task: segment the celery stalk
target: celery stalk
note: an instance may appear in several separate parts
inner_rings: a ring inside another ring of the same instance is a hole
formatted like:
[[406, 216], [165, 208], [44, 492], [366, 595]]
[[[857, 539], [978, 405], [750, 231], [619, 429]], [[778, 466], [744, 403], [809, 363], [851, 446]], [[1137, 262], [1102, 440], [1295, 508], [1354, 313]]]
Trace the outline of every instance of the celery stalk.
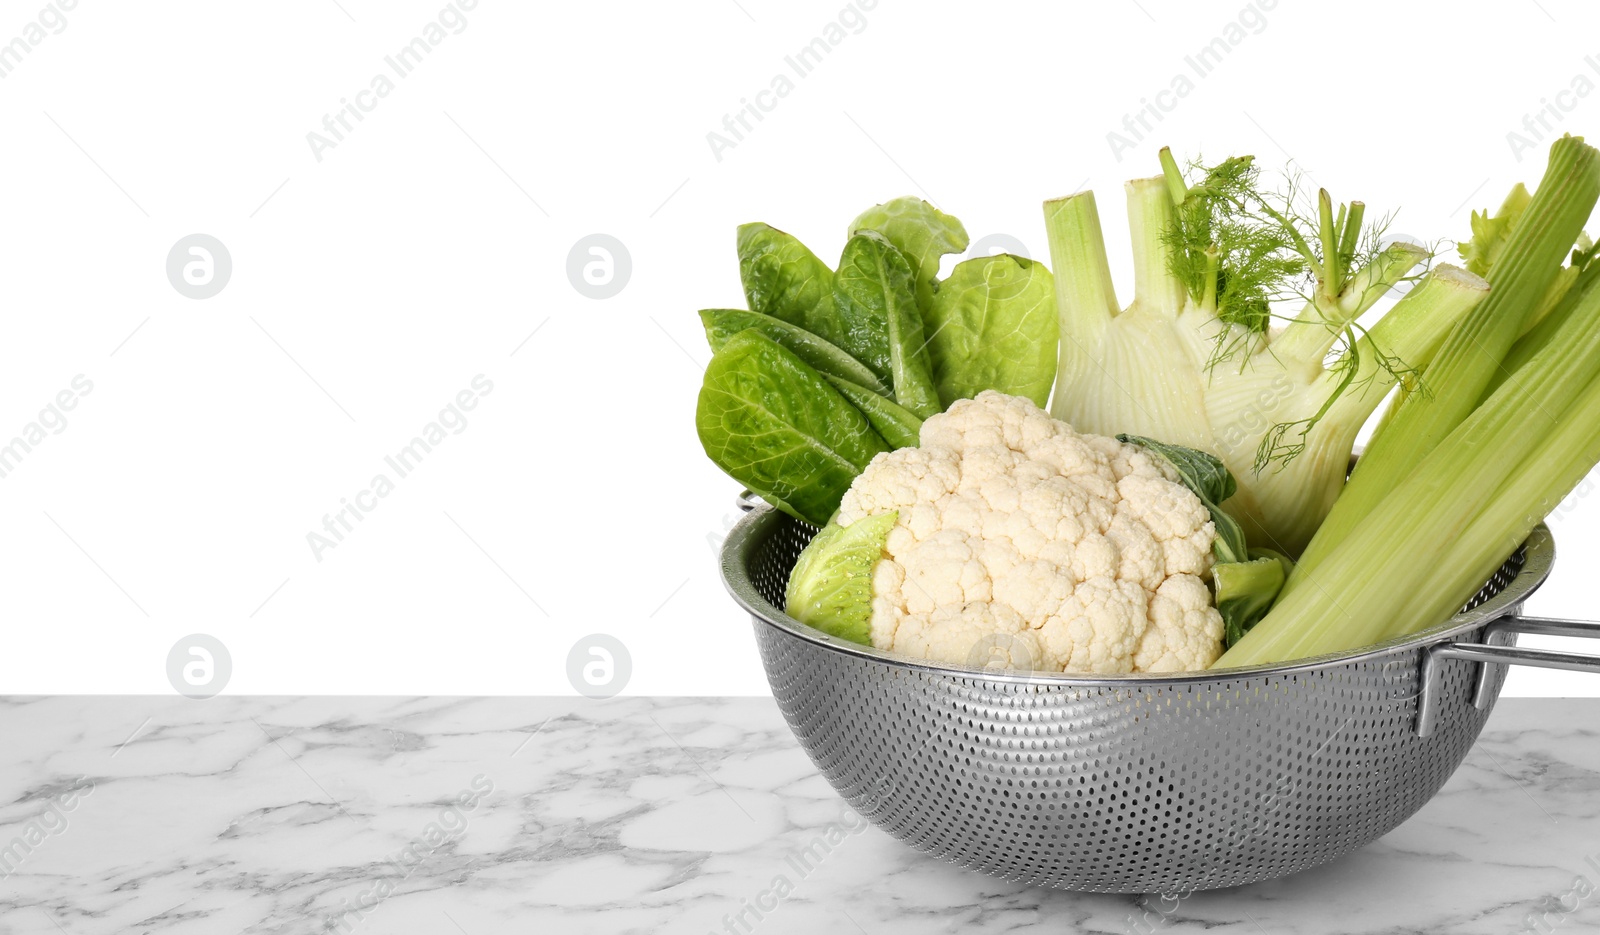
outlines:
[[1592, 263], [1579, 273], [1567, 292], [1543, 319], [1514, 344], [1494, 376], [1489, 388], [1490, 393], [1513, 375], [1547, 344], [1561, 328], [1586, 293], [1600, 282], [1600, 263]]
[[1303, 555], [1283, 593], [1291, 596], [1417, 466], [1477, 406], [1494, 375], [1552, 281], [1600, 197], [1600, 153], [1577, 137], [1565, 136], [1551, 147], [1548, 167], [1535, 195], [1489, 271], [1491, 294], [1460, 321], [1422, 377], [1426, 392], [1412, 393], [1374, 437], [1352, 477]]
[[1596, 379], [1563, 415], [1560, 425], [1523, 458], [1520, 465], [1495, 494], [1484, 501], [1483, 508], [1439, 560], [1429, 585], [1413, 595], [1384, 637], [1402, 636], [1438, 623], [1463, 606], [1565, 496], [1577, 486], [1600, 459], [1600, 421], [1593, 414], [1600, 411], [1600, 379]]
[[[1509, 552], [1505, 542], [1532, 527], [1551, 505], [1552, 486], [1575, 471], [1578, 479], [1591, 467], [1586, 440], [1600, 420], [1595, 384], [1600, 368], [1600, 291], [1590, 291], [1552, 341], [1524, 367], [1517, 380], [1509, 381], [1457, 426], [1337, 547], [1329, 551], [1295, 591], [1282, 594], [1273, 610], [1216, 664], [1220, 666], [1254, 665], [1352, 649], [1378, 641], [1397, 627], [1427, 626], [1441, 618], [1400, 617], [1408, 605], [1430, 595], [1449, 612], [1463, 600], [1450, 590], [1444, 562], [1454, 549]], [[1529, 458], [1565, 458], [1522, 487], [1513, 487], [1513, 478], [1527, 476]], [[1477, 551], [1457, 562], [1475, 571], [1483, 564]], [[1481, 512], [1506, 524], [1495, 529], [1476, 523]]]

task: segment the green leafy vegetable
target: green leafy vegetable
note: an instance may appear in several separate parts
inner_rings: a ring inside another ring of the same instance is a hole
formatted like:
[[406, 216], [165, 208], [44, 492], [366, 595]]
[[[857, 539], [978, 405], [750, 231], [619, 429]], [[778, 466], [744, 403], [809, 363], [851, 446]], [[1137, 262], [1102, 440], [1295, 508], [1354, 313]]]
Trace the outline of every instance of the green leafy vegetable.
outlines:
[[898, 514], [891, 512], [862, 518], [846, 528], [830, 522], [814, 537], [799, 557], [788, 581], [786, 593], [786, 612], [792, 617], [833, 636], [863, 645], [871, 645], [870, 623], [872, 610], [872, 571], [882, 557], [888, 535], [896, 523]]
[[784, 512], [819, 526], [828, 521], [848, 487], [873, 456], [889, 448], [863, 416], [823, 376], [790, 351], [758, 331], [746, 330], [729, 339], [707, 365], [696, 414], [697, 430], [705, 452], [720, 468]]
[[[959, 220], [940, 211], [921, 199], [910, 196], [903, 196], [864, 211], [849, 225], [850, 236], [868, 229], [881, 233], [908, 258], [914, 270], [917, 302], [928, 325], [927, 313], [932, 307], [941, 257], [946, 254], [960, 254], [969, 247], [968, 234]], [[928, 327], [929, 334], [935, 329]]]
[[[914, 197], [902, 197], [870, 208], [855, 219], [837, 271], [831, 270], [796, 238], [763, 223], [741, 225], [738, 239], [741, 275], [751, 311], [718, 309], [701, 312], [713, 349], [741, 330], [756, 328], [819, 370], [885, 396], [918, 420], [989, 388], [1027, 397], [1043, 406], [1055, 377], [1058, 326], [1050, 272], [1041, 264], [1013, 256], [979, 257], [957, 265], [949, 280], [938, 281], [941, 256], [966, 250], [969, 239], [959, 220]], [[875, 425], [890, 417], [899, 425], [900, 439], [909, 440], [901, 414], [867, 400]]]
[[836, 345], [841, 344], [842, 330], [832, 296], [833, 271], [797, 239], [764, 223], [750, 223], [738, 227], [737, 245], [741, 278], [750, 310], [774, 317], [811, 332]]
[[915, 447], [919, 445], [922, 420], [905, 408], [886, 398], [851, 382], [826, 373], [825, 377], [841, 395], [858, 408], [873, 427], [892, 448]]
[[1004, 254], [969, 259], [957, 265], [949, 277], [940, 283], [923, 322], [929, 334], [928, 353], [941, 404], [946, 407], [957, 399], [970, 398], [987, 389], [1028, 397], [1041, 407], [1045, 406], [1056, 374], [1058, 322], [1052, 276], [1043, 265], [1024, 258]]
[[1486, 276], [1505, 248], [1513, 227], [1518, 224], [1532, 199], [1531, 195], [1522, 183], [1517, 183], [1503, 202], [1498, 212], [1491, 216], [1488, 211], [1473, 211], [1470, 220], [1472, 236], [1467, 242], [1460, 245], [1459, 250], [1468, 271], [1480, 276]]
[[791, 351], [819, 372], [854, 384], [884, 396], [890, 395], [891, 389], [868, 368], [844, 351], [813, 333], [793, 324], [760, 313], [734, 309], [709, 309], [699, 312], [713, 353], [720, 350], [726, 342], [741, 331], [755, 329]]
[[897, 403], [923, 418], [941, 411], [924, 342], [922, 321], [915, 304], [912, 269], [905, 256], [882, 235], [866, 230], [851, 237], [844, 249], [834, 281], [834, 293], [842, 334], [839, 345], [891, 383]]

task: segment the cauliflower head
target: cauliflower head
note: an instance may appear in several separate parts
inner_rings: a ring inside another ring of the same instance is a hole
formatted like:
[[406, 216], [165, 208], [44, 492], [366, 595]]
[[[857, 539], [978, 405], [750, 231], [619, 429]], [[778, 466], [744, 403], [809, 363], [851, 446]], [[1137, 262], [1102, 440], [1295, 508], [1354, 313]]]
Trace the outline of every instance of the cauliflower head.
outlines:
[[936, 661], [984, 665], [995, 659], [1009, 667], [1098, 674], [1203, 670], [1222, 652], [1223, 622], [1204, 579], [1210, 574], [1215, 530], [1207, 508], [1167, 467], [1134, 445], [1076, 431], [1026, 399], [988, 390], [924, 421], [919, 446], [877, 454], [845, 495], [835, 521], [842, 528], [869, 517], [897, 514], [871, 575], [870, 639], [874, 646]]

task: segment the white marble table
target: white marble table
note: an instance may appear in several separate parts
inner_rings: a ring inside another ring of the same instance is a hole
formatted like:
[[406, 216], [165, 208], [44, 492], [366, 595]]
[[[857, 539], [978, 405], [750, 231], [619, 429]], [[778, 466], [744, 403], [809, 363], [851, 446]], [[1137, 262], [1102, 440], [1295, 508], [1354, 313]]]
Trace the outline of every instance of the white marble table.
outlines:
[[[770, 699], [212, 699], [78, 697], [0, 700], [0, 935], [213, 935], [339, 931], [386, 935], [526, 933], [928, 933], [933, 932], [1514, 933], [1539, 912], [1543, 931], [1600, 931], [1600, 700], [1505, 700], [1483, 738], [1443, 792], [1408, 823], [1365, 851], [1297, 877], [1140, 908], [1135, 897], [1048, 892], [1003, 883], [926, 859], [871, 827], [850, 829], [852, 816], [798, 749]], [[819, 861], [795, 858], [830, 828], [836, 842]]]

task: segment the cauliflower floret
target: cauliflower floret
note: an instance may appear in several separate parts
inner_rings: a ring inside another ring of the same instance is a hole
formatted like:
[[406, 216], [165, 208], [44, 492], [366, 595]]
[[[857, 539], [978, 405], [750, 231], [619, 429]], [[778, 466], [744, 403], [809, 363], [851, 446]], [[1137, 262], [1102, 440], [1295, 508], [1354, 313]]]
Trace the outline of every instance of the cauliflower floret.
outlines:
[[894, 649], [919, 658], [940, 661], [957, 661], [981, 666], [1035, 670], [1043, 656], [1037, 635], [1015, 611], [1003, 604], [974, 602], [969, 604], [944, 606], [925, 616], [917, 615], [906, 618], [896, 636]]
[[[1210, 589], [1197, 577], [1185, 573], [1171, 576], [1160, 586], [1150, 604], [1149, 621], [1134, 657], [1136, 671], [1159, 672], [1178, 672], [1207, 666], [1217, 658], [1223, 634], [1223, 621], [1211, 602]], [[1196, 659], [1204, 660], [1201, 666], [1194, 665]]]
[[1145, 629], [1149, 595], [1138, 583], [1103, 576], [1084, 581], [1050, 618], [1046, 619], [1039, 629], [1051, 670], [1107, 674], [1124, 674], [1135, 670], [1133, 657]]
[[[1157, 477], [1134, 474], [1119, 479], [1117, 486], [1119, 496], [1118, 511], [1149, 530], [1155, 541], [1161, 545], [1167, 574], [1182, 573], [1199, 575], [1210, 569], [1214, 531], [1208, 509], [1197, 496], [1180, 484]], [[1198, 543], [1195, 532], [1210, 525], [1213, 533], [1203, 544]]]
[[1080, 435], [1024, 398], [987, 391], [923, 422], [920, 447], [900, 449], [876, 456], [843, 497], [837, 521], [845, 527], [864, 516], [899, 511], [873, 575], [872, 642], [876, 646], [936, 661], [1103, 674], [1204, 669], [1220, 655], [1223, 623], [1203, 579], [1210, 571], [1215, 530], [1206, 507], [1167, 467], [1135, 446], [1102, 436]]

